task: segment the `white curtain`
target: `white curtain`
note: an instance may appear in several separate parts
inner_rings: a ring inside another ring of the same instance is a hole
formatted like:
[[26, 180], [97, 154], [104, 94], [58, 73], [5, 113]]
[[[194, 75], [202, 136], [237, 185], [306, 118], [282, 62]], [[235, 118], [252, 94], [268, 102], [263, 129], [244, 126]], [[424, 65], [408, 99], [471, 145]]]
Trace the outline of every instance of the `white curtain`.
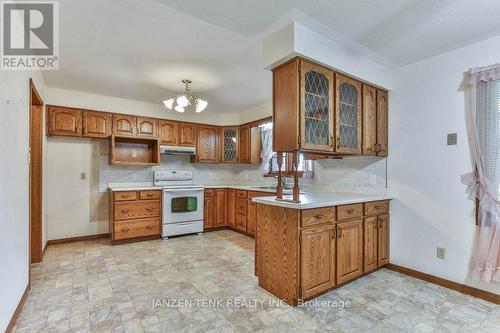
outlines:
[[500, 182], [500, 64], [488, 67], [472, 69], [466, 74], [466, 119], [471, 151], [472, 163], [475, 167], [473, 171], [462, 176], [463, 183], [467, 185], [467, 191], [472, 198], [477, 198], [479, 202], [479, 217], [471, 268], [471, 275], [473, 279], [489, 282], [500, 282], [500, 198], [499, 194]]
[[264, 163], [264, 173], [266, 174], [269, 172], [270, 168], [271, 158], [273, 154], [272, 130], [272, 128], [261, 128], [261, 137], [262, 145], [261, 156], [262, 160]]

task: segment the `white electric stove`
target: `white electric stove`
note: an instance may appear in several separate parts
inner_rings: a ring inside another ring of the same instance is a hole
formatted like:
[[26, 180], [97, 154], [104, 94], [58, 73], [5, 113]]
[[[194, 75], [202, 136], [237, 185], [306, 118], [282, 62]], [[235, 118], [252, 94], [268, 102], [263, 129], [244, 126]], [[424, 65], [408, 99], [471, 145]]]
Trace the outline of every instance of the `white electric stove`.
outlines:
[[154, 186], [163, 186], [163, 203], [162, 238], [166, 239], [171, 236], [196, 233], [201, 234], [203, 230], [204, 187], [193, 183], [191, 171], [177, 170], [154, 170]]

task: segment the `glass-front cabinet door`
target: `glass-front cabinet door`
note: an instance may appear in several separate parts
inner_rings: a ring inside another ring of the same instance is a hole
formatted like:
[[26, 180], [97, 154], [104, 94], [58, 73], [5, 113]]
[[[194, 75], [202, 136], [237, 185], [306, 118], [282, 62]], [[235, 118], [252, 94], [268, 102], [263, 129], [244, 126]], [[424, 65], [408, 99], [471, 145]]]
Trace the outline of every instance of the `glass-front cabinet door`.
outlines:
[[305, 61], [301, 61], [301, 84], [300, 88], [301, 92], [301, 140], [300, 144], [301, 148], [320, 151], [333, 151], [334, 146], [333, 135], [334, 131], [333, 122], [333, 71], [318, 65], [312, 64]]
[[339, 152], [353, 154], [361, 154], [361, 83], [337, 73], [336, 84], [336, 112], [335, 116], [336, 120], [336, 152]]
[[223, 140], [222, 149], [223, 149], [222, 154], [222, 162], [229, 163], [231, 162], [236, 163], [238, 162], [238, 156], [239, 132], [237, 127], [223, 127], [222, 130], [222, 142]]

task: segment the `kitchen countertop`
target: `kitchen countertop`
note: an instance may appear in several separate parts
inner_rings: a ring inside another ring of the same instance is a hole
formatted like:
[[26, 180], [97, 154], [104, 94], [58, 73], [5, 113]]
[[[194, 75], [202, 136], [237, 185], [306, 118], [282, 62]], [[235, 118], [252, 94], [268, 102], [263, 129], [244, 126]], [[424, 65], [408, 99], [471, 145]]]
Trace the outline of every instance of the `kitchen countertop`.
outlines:
[[[374, 201], [393, 199], [393, 196], [386, 194], [370, 194], [351, 192], [308, 192], [300, 195], [300, 203], [280, 201], [276, 200], [275, 197], [256, 197], [251, 199], [257, 203], [295, 209], [304, 209], [317, 208], [341, 205]], [[292, 195], [284, 195], [283, 199], [291, 199]]]
[[[129, 191], [152, 190], [160, 190], [164, 187], [160, 186], [156, 186], [151, 182], [132, 182], [128, 183], [108, 183], [108, 189], [112, 191]], [[215, 188], [227, 188], [245, 190], [255, 191], [262, 192], [275, 193], [276, 191], [274, 187], [272, 188], [266, 188], [272, 185], [261, 185], [222, 185], [212, 184], [208, 185], [198, 184], [201, 186], [208, 189]]]

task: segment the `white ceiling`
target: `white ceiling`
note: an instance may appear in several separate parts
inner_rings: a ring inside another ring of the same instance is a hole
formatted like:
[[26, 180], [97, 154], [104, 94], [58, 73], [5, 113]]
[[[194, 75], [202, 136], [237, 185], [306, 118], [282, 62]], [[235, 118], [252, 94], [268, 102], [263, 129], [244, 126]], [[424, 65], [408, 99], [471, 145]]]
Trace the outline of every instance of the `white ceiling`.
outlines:
[[326, 36], [356, 49], [379, 63], [391, 67], [399, 66], [452, 50], [465, 45], [500, 34], [500, 1], [496, 0], [233, 0], [93, 0], [78, 1], [60, 0], [60, 70], [43, 72], [47, 85], [60, 88], [158, 103], [184, 89], [180, 82], [184, 77], [193, 80], [192, 91], [210, 101], [206, 112], [238, 112], [268, 100], [271, 94], [271, 74], [262, 68], [260, 39], [279, 25], [296, 20]]

